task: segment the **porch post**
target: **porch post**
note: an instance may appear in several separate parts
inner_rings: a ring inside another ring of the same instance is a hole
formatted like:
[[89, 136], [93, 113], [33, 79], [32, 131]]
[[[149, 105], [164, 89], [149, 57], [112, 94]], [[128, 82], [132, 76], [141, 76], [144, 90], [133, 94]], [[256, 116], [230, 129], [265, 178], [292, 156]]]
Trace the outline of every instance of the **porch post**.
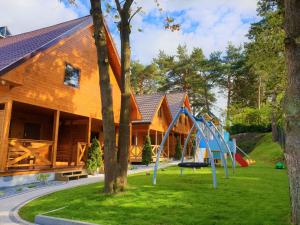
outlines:
[[55, 168], [56, 166], [57, 150], [58, 140], [59, 124], [60, 116], [60, 112], [61, 111], [57, 110], [54, 112], [53, 127], [53, 133], [52, 137], [53, 141], [53, 146], [52, 163], [52, 167]]
[[131, 155], [132, 141], [132, 134], [133, 136], [132, 131], [132, 125], [131, 121], [129, 125], [130, 133], [129, 147], [128, 152], [128, 161], [130, 164], [131, 160]]
[[167, 156], [169, 160], [169, 143], [170, 135], [168, 133], [167, 142]]
[[[5, 172], [7, 169], [7, 162], [8, 154], [9, 142], [8, 144], [9, 133], [11, 118], [12, 108], [12, 104], [13, 102], [11, 100], [5, 103], [3, 122], [2, 133], [1, 131], [0, 133], [1, 136], [0, 137], [1, 142], [0, 143], [0, 157], [1, 155], [0, 162], [0, 170], [1, 172]], [[1, 128], [0, 126], [0, 132], [1, 130]]]
[[155, 145], [157, 145], [157, 129], [155, 132]]
[[87, 131], [86, 138], [87, 146], [89, 146], [91, 141], [91, 127], [92, 119], [93, 118], [89, 117], [87, 123]]

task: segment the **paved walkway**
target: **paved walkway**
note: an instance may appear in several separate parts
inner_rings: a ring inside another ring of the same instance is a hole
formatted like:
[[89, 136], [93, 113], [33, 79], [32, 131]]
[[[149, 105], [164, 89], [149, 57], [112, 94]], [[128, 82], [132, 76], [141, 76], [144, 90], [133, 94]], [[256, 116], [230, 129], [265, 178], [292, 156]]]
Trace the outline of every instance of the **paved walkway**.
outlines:
[[[25, 221], [21, 219], [18, 215], [18, 210], [25, 204], [29, 201], [47, 194], [61, 190], [83, 185], [99, 182], [104, 180], [104, 175], [96, 175], [87, 177], [89, 178], [72, 181], [65, 183], [53, 186], [46, 187], [37, 189], [27, 192], [14, 195], [0, 200], [0, 225], [5, 225], [28, 224], [26, 225], [32, 224]], [[153, 170], [153, 166], [148, 166], [150, 167], [135, 169], [137, 170], [132, 170], [128, 171], [128, 174], [133, 174]], [[176, 164], [179, 162], [170, 162], [172, 163], [160, 164], [160, 168], [171, 166]]]

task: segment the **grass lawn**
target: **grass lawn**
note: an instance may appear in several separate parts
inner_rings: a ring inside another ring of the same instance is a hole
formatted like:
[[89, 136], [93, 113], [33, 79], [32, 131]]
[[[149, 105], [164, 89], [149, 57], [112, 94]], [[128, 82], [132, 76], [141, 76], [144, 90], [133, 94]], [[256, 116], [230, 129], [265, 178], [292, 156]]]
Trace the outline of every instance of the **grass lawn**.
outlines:
[[238, 168], [234, 176], [231, 172], [229, 180], [224, 178], [224, 172], [222, 168], [218, 168], [217, 174], [218, 180], [218, 188], [213, 190], [211, 172], [209, 168], [201, 169], [194, 172], [188, 169], [184, 169], [184, 176], [179, 176], [180, 169], [176, 167], [168, 168], [164, 171], [159, 171], [157, 185], [152, 186], [152, 176], [148, 176], [144, 173], [135, 175], [129, 177], [129, 187], [126, 192], [107, 197], [101, 193], [102, 183], [92, 184], [58, 192], [40, 198], [29, 203], [20, 210], [21, 217], [32, 222], [35, 215], [63, 207], [66, 207], [47, 215], [68, 218], [102, 224], [137, 224], [141, 225], [152, 224], [168, 224], [173, 225], [177, 224], [234, 225], [252, 224], [263, 225], [289, 225], [289, 211], [290, 213], [287, 170], [275, 170], [273, 161], [282, 156], [281, 150], [277, 144], [272, 143], [270, 134], [266, 134], [258, 144], [252, 155], [257, 161], [256, 165], [245, 168]]

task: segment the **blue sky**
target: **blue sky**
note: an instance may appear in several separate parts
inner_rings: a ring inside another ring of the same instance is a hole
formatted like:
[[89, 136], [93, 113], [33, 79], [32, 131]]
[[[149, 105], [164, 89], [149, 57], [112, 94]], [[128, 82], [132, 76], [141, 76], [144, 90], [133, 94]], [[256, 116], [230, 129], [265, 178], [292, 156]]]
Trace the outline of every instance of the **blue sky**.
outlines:
[[[231, 42], [236, 45], [241, 44], [247, 40], [246, 35], [251, 23], [257, 21], [256, 8], [257, 0], [161, 0], [159, 1], [163, 10], [162, 14], [158, 9], [153, 0], [136, 0], [138, 6], [143, 6], [143, 13], [136, 15], [132, 21], [132, 31], [131, 38], [133, 59], [138, 60], [143, 63], [150, 63], [160, 50], [162, 50], [169, 54], [175, 53], [176, 47], [180, 44], [187, 44], [189, 51], [194, 47], [201, 47], [207, 56], [213, 51], [219, 50], [223, 51], [228, 43]], [[77, 6], [71, 6], [67, 4], [67, 0], [24, 0], [4, 1], [0, 1], [0, 26], [7, 25], [13, 34], [16, 34], [37, 29], [90, 14], [89, 13], [89, 0], [77, 0]], [[177, 22], [181, 24], [181, 29], [177, 32], [166, 31], [163, 25], [165, 16], [171, 16], [175, 18]], [[119, 47], [119, 38], [117, 30], [111, 18], [107, 17], [115, 42]], [[225, 103], [224, 96], [218, 95], [217, 107], [224, 108]], [[141, 32], [137, 31], [140, 27], [143, 31]]]

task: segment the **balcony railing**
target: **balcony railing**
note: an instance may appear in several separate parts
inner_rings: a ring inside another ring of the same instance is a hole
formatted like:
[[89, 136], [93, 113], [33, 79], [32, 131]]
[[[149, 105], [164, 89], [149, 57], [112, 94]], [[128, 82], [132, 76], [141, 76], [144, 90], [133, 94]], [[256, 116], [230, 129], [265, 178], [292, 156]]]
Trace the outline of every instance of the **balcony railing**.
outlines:
[[38, 166], [52, 166], [52, 159], [53, 141], [38, 140], [20, 139], [13, 138], [9, 140], [9, 146], [8, 153], [7, 168], [16, 168], [25, 167], [34, 168]]
[[[130, 149], [130, 160], [134, 162], [140, 162], [142, 159], [142, 154], [143, 146], [137, 145], [132, 145]], [[159, 145], [151, 145], [152, 156], [153, 160], [155, 160], [157, 155], [157, 151], [159, 147]], [[166, 147], [160, 157], [161, 158], [168, 158], [168, 153]]]

